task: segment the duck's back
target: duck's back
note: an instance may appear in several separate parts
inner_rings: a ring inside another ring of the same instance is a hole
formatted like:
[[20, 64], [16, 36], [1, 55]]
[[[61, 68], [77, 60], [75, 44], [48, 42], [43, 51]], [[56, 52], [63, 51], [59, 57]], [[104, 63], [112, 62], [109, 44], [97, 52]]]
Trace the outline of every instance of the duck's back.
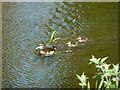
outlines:
[[55, 49], [51, 48], [47, 48], [43, 49], [43, 51], [48, 52], [49, 51], [53, 51]]

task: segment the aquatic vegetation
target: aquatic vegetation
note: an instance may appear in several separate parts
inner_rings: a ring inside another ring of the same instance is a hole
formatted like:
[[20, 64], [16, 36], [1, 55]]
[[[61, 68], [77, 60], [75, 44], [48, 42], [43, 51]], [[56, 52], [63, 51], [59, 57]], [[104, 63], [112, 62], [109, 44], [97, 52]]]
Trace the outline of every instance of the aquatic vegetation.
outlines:
[[49, 41], [47, 42], [46, 47], [49, 47], [50, 45], [50, 43], [52, 43], [61, 38], [55, 38], [54, 40], [54, 36], [56, 31], [54, 30], [52, 34], [51, 33], [51, 37]]
[[[88, 60], [90, 60], [89, 64], [95, 64], [96, 68], [99, 72], [95, 74], [96, 75], [92, 78], [100, 77], [101, 80], [99, 84], [98, 85], [98, 81], [96, 79], [96, 84], [95, 88], [100, 88], [104, 87], [105, 88], [110, 88], [108, 89], [113, 88], [118, 88], [120, 79], [120, 77], [119, 64], [116, 65], [112, 64], [112, 68], [110, 68], [111, 64], [109, 64], [105, 63], [105, 60], [109, 57], [105, 57], [101, 59], [102, 58], [95, 58], [92, 54], [92, 58], [90, 59]], [[87, 82], [88, 77], [84, 74], [84, 71], [83, 73], [80, 77], [78, 74], [76, 74], [77, 78], [82, 82], [78, 84], [81, 86], [82, 86], [82, 88], [86, 87], [86, 85], [89, 89], [90, 88], [90, 84], [88, 80], [88, 84], [86, 84]]]
[[[62, 41], [65, 40], [70, 39], [68, 38], [59, 38], [61, 37], [54, 38], [55, 36], [55, 31], [56, 33], [55, 29], [51, 35], [50, 40], [47, 42], [46, 47], [50, 47], [50, 44], [58, 40]], [[59, 34], [61, 33], [57, 31]]]

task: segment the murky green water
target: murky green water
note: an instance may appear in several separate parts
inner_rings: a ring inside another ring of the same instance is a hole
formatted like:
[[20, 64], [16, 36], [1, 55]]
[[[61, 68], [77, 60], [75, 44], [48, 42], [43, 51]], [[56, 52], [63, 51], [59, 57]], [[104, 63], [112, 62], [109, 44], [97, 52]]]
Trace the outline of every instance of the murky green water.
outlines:
[[[94, 75], [96, 71], [94, 65], [88, 65], [88, 61], [91, 57], [91, 55], [96, 55], [94, 56], [99, 57], [110, 56], [106, 63], [114, 63], [114, 64], [118, 63], [118, 4], [116, 3], [58, 3], [53, 2], [49, 3], [44, 2], [30, 3], [20, 3], [3, 3], [2, 10], [3, 21], [3, 25], [2, 29], [3, 29], [2, 35], [3, 39], [2, 43], [3, 47], [3, 52], [2, 57], [3, 55], [2, 64], [3, 71], [2, 80], [2, 84], [4, 88], [33, 88], [33, 87], [40, 88], [79, 88], [80, 86], [78, 85], [79, 81], [76, 77], [76, 73], [80, 75], [83, 71], [90, 77]], [[46, 57], [43, 59], [37, 54], [34, 51], [34, 50], [40, 42], [45, 41], [49, 38], [53, 29], [60, 33], [56, 33], [55, 37], [68, 38], [71, 39], [61, 42], [55, 43], [58, 47], [57, 51], [55, 55], [51, 57]], [[71, 53], [65, 53], [66, 49], [67, 49], [66, 44], [67, 41], [72, 41], [73, 43], [78, 36], [88, 37], [88, 42], [83, 45], [80, 44], [76, 47], [72, 49], [74, 51]], [[91, 84], [94, 81], [91, 77], [90, 80]], [[92, 84], [92, 88], [93, 86], [95, 84]]]

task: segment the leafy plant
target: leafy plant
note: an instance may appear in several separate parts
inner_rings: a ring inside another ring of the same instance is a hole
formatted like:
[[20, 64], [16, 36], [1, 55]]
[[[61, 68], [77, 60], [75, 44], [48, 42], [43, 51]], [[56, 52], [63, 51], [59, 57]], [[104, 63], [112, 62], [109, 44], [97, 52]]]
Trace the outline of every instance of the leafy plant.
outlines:
[[83, 89], [87, 84], [86, 85], [86, 80], [89, 78], [85, 75], [84, 74], [83, 72], [81, 76], [80, 76], [76, 74], [76, 75], [81, 82], [82, 83], [79, 83], [80, 87], [81, 85]]
[[[112, 68], [110, 68], [111, 64], [109, 64], [105, 63], [105, 60], [109, 57], [105, 57], [101, 59], [102, 58], [95, 58], [92, 54], [92, 58], [90, 59], [88, 60], [90, 60], [89, 64], [95, 64], [96, 67], [99, 72], [98, 74], [97, 72], [93, 78], [95, 78], [99, 76], [100, 78], [101, 76], [101, 80], [98, 87], [98, 83], [96, 79], [96, 84], [95, 88], [101, 88], [103, 86], [105, 88], [110, 88], [108, 89], [113, 88], [118, 88], [120, 79], [119, 64], [116, 65], [112, 64]], [[80, 76], [76, 74], [76, 75], [81, 82], [79, 85], [82, 86], [83, 89], [86, 85], [86, 79], [88, 79], [88, 76], [87, 78], [85, 74], [84, 76], [84, 73]], [[88, 80], [88, 88], [90, 88], [90, 84]]]
[[51, 38], [50, 39], [46, 45], [47, 46], [51, 45], [49, 44], [53, 42], [54, 42], [59, 39], [61, 38], [57, 38], [53, 39], [54, 36], [56, 31], [53, 31], [52, 35], [51, 33]]
[[[56, 32], [55, 29], [51, 35], [50, 39], [47, 43], [46, 46], [49, 47], [51, 43], [55, 42], [57, 40], [61, 40], [62, 41], [70, 38], [61, 38], [59, 37], [54, 39], [55, 33]], [[59, 33], [59, 32], [58, 31], [58, 33]]]

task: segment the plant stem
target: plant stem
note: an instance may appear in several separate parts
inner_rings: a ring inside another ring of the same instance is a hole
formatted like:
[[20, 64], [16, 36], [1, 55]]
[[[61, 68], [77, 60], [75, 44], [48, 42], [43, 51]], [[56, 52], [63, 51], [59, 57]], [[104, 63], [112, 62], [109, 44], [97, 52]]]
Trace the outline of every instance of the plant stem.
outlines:
[[116, 80], [117, 78], [116, 82], [116, 86], [117, 90], [118, 90], [118, 84], [119, 80], [118, 82], [118, 77], [116, 73]]

